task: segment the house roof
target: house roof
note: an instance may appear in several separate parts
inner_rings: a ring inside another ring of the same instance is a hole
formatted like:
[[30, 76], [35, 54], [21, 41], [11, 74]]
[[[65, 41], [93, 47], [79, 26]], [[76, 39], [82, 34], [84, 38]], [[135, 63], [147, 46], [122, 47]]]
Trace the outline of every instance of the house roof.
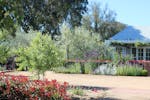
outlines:
[[126, 26], [126, 28], [123, 28], [125, 29], [115, 35], [109, 39], [110, 41], [123, 42], [128, 43], [141, 42], [146, 43], [150, 43], [150, 27], [146, 27], [136, 26]]

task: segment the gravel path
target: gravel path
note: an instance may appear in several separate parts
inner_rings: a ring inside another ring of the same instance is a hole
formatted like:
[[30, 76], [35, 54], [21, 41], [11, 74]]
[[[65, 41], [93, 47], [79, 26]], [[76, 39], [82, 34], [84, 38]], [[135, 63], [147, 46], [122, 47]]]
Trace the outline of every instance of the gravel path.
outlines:
[[[104, 89], [106, 89], [106, 95], [109, 99], [107, 100], [115, 100], [119, 99], [124, 100], [150, 100], [150, 77], [138, 77], [120, 76], [113, 76], [95, 75], [90, 75], [84, 74], [86, 75], [80, 74], [58, 74], [48, 71], [47, 71], [45, 75], [46, 78], [50, 80], [55, 79], [61, 82], [65, 82], [63, 81], [69, 82], [70, 85], [86, 86], [91, 87], [96, 87]], [[13, 74], [18, 75], [22, 74], [23, 75], [28, 75], [30, 76], [34, 74], [27, 72], [9, 72], [9, 74]], [[97, 100], [99, 100], [98, 98]], [[116, 99], [113, 99], [114, 98]]]

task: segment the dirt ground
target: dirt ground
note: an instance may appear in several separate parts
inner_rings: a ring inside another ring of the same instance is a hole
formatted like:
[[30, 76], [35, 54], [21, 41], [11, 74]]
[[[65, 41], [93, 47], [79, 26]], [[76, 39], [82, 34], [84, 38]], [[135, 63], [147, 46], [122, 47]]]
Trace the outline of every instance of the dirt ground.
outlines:
[[[53, 72], [47, 71], [45, 75], [45, 79], [46, 78], [49, 80], [55, 79], [59, 81], [59, 82], [63, 82], [65, 81], [69, 83], [71, 85], [75, 85], [85, 87], [94, 87], [98, 89], [101, 89], [105, 91], [105, 98], [107, 98], [107, 100], [150, 100], [150, 77], [138, 77], [120, 76], [109, 76], [99, 75], [77, 74], [57, 74]], [[9, 74], [22, 75], [26, 75], [30, 76], [34, 75], [34, 74], [27, 72], [9, 72]], [[97, 95], [93, 94], [93, 95], [91, 94], [92, 97], [97, 96], [102, 92], [98, 92]], [[94, 100], [102, 100], [97, 98], [97, 99]]]

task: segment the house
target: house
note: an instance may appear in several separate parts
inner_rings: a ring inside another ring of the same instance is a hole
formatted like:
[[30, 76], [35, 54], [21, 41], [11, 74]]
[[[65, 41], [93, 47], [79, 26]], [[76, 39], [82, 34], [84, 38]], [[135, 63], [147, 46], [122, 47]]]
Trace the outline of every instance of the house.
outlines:
[[131, 55], [133, 60], [150, 60], [150, 27], [133, 26], [126, 26], [122, 31], [116, 34], [108, 40], [106, 41], [109, 42], [115, 49], [115, 50], [123, 55]]

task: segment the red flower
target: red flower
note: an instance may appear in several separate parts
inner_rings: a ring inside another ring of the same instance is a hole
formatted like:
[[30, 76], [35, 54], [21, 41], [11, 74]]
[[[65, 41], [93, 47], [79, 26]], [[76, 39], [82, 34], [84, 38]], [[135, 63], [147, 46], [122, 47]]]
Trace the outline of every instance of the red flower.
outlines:
[[[21, 96], [23, 95], [18, 95], [18, 93], [19, 93], [23, 94], [25, 98], [29, 98], [29, 100], [38, 100], [40, 98], [41, 100], [45, 99], [45, 97], [51, 98], [51, 97], [56, 95], [60, 96], [63, 100], [69, 100], [68, 95], [67, 97], [66, 91], [68, 84], [69, 83], [65, 82], [63, 84], [59, 84], [56, 80], [49, 81], [47, 80], [44, 81], [40, 80], [33, 80], [33, 81], [28, 79], [28, 77], [24, 76], [17, 76], [11, 75], [0, 73], [0, 80], [2, 84], [0, 84], [0, 90], [2, 91], [2, 95], [5, 95], [3, 96], [14, 98], [12, 97], [18, 98], [22, 98]], [[2, 87], [4, 86], [2, 85], [6, 85], [6, 89]]]
[[50, 92], [46, 92], [45, 95], [45, 96], [50, 97], [51, 95], [51, 93]]
[[30, 87], [30, 91], [33, 92], [37, 89], [34, 87]]
[[68, 86], [68, 83], [66, 82], [65, 81], [63, 85], [66, 87]]
[[41, 88], [39, 89], [41, 93], [45, 92], [45, 89], [43, 87], [39, 87]]

